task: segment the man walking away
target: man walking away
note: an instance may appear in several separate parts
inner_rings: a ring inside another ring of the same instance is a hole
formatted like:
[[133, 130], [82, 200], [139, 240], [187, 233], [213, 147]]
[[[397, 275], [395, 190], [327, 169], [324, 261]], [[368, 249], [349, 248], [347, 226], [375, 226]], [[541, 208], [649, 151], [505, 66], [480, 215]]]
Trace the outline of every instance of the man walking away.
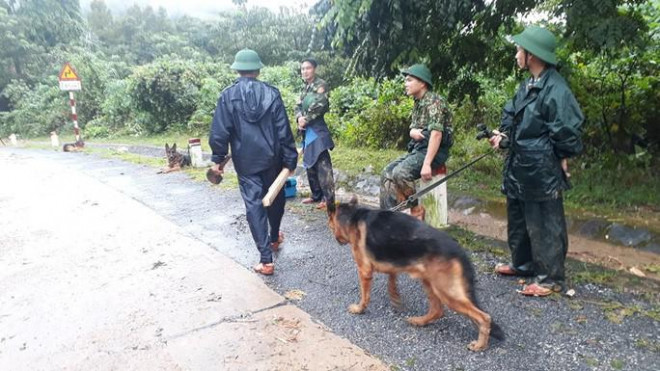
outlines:
[[272, 250], [277, 250], [284, 238], [280, 231], [280, 225], [284, 211], [285, 199], [283, 189], [278, 195], [270, 207], [266, 208], [262, 205], [262, 199], [284, 166], [294, 172], [297, 161], [297, 153], [293, 136], [283, 102], [278, 89], [258, 80], [259, 73], [263, 65], [257, 53], [253, 50], [245, 49], [237, 53], [231, 68], [237, 71], [240, 76], [236, 82], [221, 93], [212, 122], [209, 143], [212, 150], [212, 160], [215, 164], [210, 170], [221, 176], [224, 170], [220, 165], [227, 155], [230, 146], [234, 167], [237, 173], [241, 195], [245, 203], [247, 219], [251, 233], [260, 255], [260, 262], [253, 268], [256, 272], [266, 275], [273, 275], [274, 267]]

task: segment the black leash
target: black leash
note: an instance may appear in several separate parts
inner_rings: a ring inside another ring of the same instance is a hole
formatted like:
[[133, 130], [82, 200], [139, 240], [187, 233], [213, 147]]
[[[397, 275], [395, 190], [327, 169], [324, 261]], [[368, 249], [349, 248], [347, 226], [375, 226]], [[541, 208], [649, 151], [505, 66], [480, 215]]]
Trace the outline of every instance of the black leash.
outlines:
[[487, 152], [479, 156], [470, 162], [427, 187], [408, 197], [408, 199], [402, 202], [389, 210], [393, 211], [400, 211], [412, 207], [416, 201], [422, 196], [443, 183], [444, 183], [450, 179], [490, 154], [494, 153], [495, 149], [491, 149]]

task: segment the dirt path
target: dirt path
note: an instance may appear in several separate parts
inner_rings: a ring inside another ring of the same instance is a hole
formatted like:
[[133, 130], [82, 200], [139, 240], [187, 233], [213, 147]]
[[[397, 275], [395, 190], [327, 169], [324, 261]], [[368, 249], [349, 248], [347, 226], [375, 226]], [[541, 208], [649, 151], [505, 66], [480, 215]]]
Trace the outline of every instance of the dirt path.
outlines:
[[[645, 276], [660, 281], [660, 274], [649, 269], [649, 267], [660, 267], [660, 255], [655, 253], [640, 250], [632, 248], [594, 240], [571, 234], [569, 234], [569, 256], [575, 259], [589, 263], [596, 264], [612, 269], [626, 271], [634, 274], [635, 268]], [[507, 241], [506, 230], [506, 220], [498, 219], [487, 213], [477, 213], [465, 214], [463, 211], [452, 209], [449, 216], [450, 223], [466, 228], [478, 234], [504, 241]]]

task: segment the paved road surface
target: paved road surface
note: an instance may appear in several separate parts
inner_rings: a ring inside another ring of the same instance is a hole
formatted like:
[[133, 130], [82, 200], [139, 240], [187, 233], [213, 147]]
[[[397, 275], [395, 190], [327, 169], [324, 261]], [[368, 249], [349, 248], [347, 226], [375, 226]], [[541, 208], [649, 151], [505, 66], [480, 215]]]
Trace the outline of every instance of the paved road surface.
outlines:
[[[75, 282], [76, 269], [86, 266], [95, 267], [98, 280], [84, 276], [83, 283], [91, 285], [82, 297], [90, 295], [104, 282], [131, 282], [134, 287], [113, 293], [116, 299], [94, 298], [88, 303], [103, 308], [113, 307], [128, 293], [149, 285], [137, 307], [159, 307], [158, 317], [132, 314], [138, 323], [135, 332], [166, 339], [149, 342], [145, 353], [160, 351], [163, 356], [147, 357], [139, 364], [167, 368], [178, 363], [164, 363], [173, 343], [191, 358], [199, 357], [200, 363], [184, 363], [181, 368], [224, 369], [227, 365], [201, 358], [217, 342], [221, 332], [203, 327], [216, 323], [224, 314], [213, 313], [213, 298], [222, 288], [189, 284], [188, 277], [216, 276], [210, 282], [221, 286], [231, 264], [216, 250], [246, 268], [254, 264], [257, 258], [245, 221], [243, 205], [237, 190], [224, 190], [193, 182], [184, 174], [155, 175], [155, 169], [87, 155], [31, 150], [0, 149], [3, 181], [16, 172], [40, 185], [14, 187], [10, 193], [4, 183], [0, 189], [1, 223], [3, 232], [8, 219], [16, 227], [28, 222], [28, 218], [11, 219], [4, 210], [21, 208], [10, 195], [19, 191], [34, 195], [52, 187], [48, 182], [56, 176], [48, 170], [63, 174], [57, 194], [45, 194], [51, 201], [43, 216], [30, 227], [37, 232], [50, 223], [61, 224], [58, 229], [69, 229], [57, 246], [62, 249], [78, 240], [102, 240], [121, 234], [124, 244], [108, 251], [103, 249], [82, 255], [87, 259], [104, 256], [114, 260], [114, 264], [84, 263], [73, 264], [61, 275], [37, 275], [36, 285], [25, 275], [12, 281], [3, 271], [0, 282], [2, 292], [25, 285], [35, 288], [36, 295], [10, 297], [2, 294], [0, 311], [0, 362], [10, 352], [19, 354], [30, 349], [30, 339], [18, 340], [20, 321], [30, 315], [7, 313], [6, 306], [30, 308], [38, 302], [39, 292], [54, 282]], [[658, 309], [644, 300], [593, 285], [577, 286], [577, 298], [523, 298], [514, 292], [519, 286], [515, 280], [495, 277], [490, 271], [498, 259], [485, 253], [473, 253], [472, 258], [479, 270], [477, 292], [481, 304], [506, 331], [507, 341], [493, 343], [488, 351], [476, 354], [466, 350], [466, 344], [476, 337], [476, 330], [466, 318], [447, 310], [445, 318], [425, 328], [411, 328], [403, 319], [426, 311], [426, 300], [418, 284], [403, 276], [398, 280], [406, 309], [398, 313], [388, 305], [385, 277], [376, 276], [371, 304], [364, 316], [349, 315], [345, 309], [358, 298], [356, 269], [347, 247], [338, 245], [329, 234], [323, 214], [294, 201], [288, 204], [283, 229], [287, 236], [284, 248], [277, 258], [277, 275], [262, 280], [278, 294], [295, 293], [303, 298], [293, 303], [337, 334], [346, 338], [397, 370], [656, 370], [660, 360], [660, 324], [645, 314]], [[101, 205], [87, 190], [89, 182], [104, 184], [107, 191], [117, 195], [115, 213], [97, 216], [97, 223], [105, 224], [103, 231], [92, 236], [74, 234], [70, 220], [90, 219]], [[78, 353], [75, 339], [60, 344], [72, 354], [109, 360], [115, 352], [137, 353], [144, 345], [131, 339], [131, 332], [116, 336], [121, 344], [99, 353], [90, 336]], [[64, 298], [43, 293], [49, 308], [64, 306], [53, 313], [64, 317], [73, 328], [89, 322], [103, 324], [104, 316], [85, 318], [86, 311], [67, 303], [73, 300], [87, 300], [70, 293]], [[32, 264], [43, 264], [49, 250], [36, 252], [26, 260], [20, 253], [10, 259], [11, 236], [3, 233], [1, 264], [20, 260], [11, 270], [24, 270]], [[188, 254], [205, 257], [202, 269], [180, 268], [180, 260]], [[142, 211], [160, 220], [157, 224], [135, 211], [124, 212], [119, 206], [128, 201], [143, 204]], [[159, 244], [142, 240], [172, 233], [184, 235], [184, 243], [172, 245], [163, 237]], [[185, 343], [186, 333], [208, 332], [202, 347]], [[326, 356], [334, 350], [321, 343], [313, 349]], [[123, 251], [125, 245], [139, 244], [140, 253]], [[238, 281], [243, 285], [262, 279], [248, 275]], [[56, 270], [66, 260], [60, 256], [49, 266]], [[99, 325], [98, 337], [112, 332], [111, 328]], [[134, 277], [124, 272], [132, 266], [142, 273]], [[295, 359], [285, 369], [304, 369]], [[280, 320], [269, 325], [291, 328]], [[242, 344], [244, 337], [223, 344]], [[236, 285], [231, 280], [223, 288], [228, 290]], [[65, 209], [69, 220], [57, 217]], [[365, 369], [361, 363], [352, 364], [353, 369]], [[125, 350], [126, 342], [138, 348]], [[83, 210], [87, 210], [84, 217], [74, 218]], [[126, 316], [133, 312], [117, 312]], [[66, 184], [71, 192], [63, 191]]]
[[[349, 369], [386, 370], [385, 364], [344, 339], [333, 334], [265, 285], [256, 275], [202, 242], [142, 203], [79, 169], [71, 169], [71, 162], [94, 160], [85, 156], [2, 149], [0, 153], [0, 165], [3, 175], [0, 187], [0, 359], [0, 370], [155, 370], [290, 370], [301, 369], [318, 370]], [[125, 186], [136, 180], [118, 173], [112, 181]], [[105, 170], [119, 170], [127, 165], [106, 162]], [[218, 243], [236, 247], [233, 240], [217, 239]]]

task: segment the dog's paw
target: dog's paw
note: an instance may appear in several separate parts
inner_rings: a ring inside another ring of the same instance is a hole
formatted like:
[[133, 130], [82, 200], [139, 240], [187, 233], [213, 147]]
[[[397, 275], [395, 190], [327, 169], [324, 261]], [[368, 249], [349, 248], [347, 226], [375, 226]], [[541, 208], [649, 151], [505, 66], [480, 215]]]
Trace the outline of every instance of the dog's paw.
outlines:
[[487, 349], [488, 346], [487, 345], [479, 344], [477, 340], [470, 342], [467, 347], [468, 347], [469, 350], [477, 352], [478, 351], [482, 351], [486, 349]]
[[358, 304], [351, 304], [348, 309], [349, 312], [353, 314], [360, 314], [364, 313], [365, 309], [366, 308]]

